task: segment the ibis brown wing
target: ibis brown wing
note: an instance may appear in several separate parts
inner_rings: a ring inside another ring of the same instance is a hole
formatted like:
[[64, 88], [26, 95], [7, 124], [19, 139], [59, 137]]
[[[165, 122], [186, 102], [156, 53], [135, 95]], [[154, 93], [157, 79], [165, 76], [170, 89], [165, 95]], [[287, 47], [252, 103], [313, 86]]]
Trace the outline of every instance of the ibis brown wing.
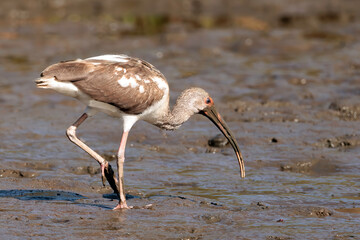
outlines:
[[[52, 65], [43, 71], [42, 76], [49, 76], [54, 77], [59, 81], [67, 81], [71, 82], [75, 85], [83, 92], [88, 95], [93, 99], [113, 105], [117, 107], [122, 111], [129, 114], [140, 114], [151, 105], [162, 99], [164, 92], [153, 79], [157, 78], [167, 83], [163, 75], [151, 65], [143, 63], [145, 62], [134, 58], [129, 58], [128, 62], [116, 62], [89, 60], [79, 60], [62, 62]], [[125, 84], [119, 84], [122, 78]]]

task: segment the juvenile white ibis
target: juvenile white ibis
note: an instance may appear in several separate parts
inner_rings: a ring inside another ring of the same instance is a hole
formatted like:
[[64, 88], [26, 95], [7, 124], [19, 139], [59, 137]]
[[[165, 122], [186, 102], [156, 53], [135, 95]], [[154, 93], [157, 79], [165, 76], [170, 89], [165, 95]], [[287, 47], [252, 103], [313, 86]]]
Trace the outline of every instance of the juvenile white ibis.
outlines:
[[[240, 176], [245, 178], [245, 168], [241, 153], [235, 138], [215, 108], [213, 100], [206, 91], [200, 88], [191, 88], [184, 90], [178, 98], [172, 111], [169, 107], [169, 87], [167, 81], [160, 71], [146, 61], [124, 55], [104, 55], [83, 59], [67, 61], [54, 64], [48, 67], [41, 73], [41, 77], [35, 80], [38, 88], [52, 89], [62, 94], [76, 98], [87, 106], [85, 112], [66, 131], [69, 140], [84, 150], [100, 164], [101, 168], [103, 184], [106, 178], [112, 188], [119, 198], [119, 203], [114, 209], [128, 208], [124, 192], [123, 173], [123, 166], [125, 158], [125, 148], [129, 131], [136, 121], [143, 120], [163, 129], [173, 130], [178, 128], [194, 114], [198, 113], [206, 116], [214, 123], [229, 141], [235, 151], [240, 168]], [[89, 117], [97, 113], [99, 110], [111, 116], [121, 118], [123, 122], [123, 133], [117, 156], [118, 181], [115, 177], [111, 166], [106, 160], [77, 138], [76, 129]]]

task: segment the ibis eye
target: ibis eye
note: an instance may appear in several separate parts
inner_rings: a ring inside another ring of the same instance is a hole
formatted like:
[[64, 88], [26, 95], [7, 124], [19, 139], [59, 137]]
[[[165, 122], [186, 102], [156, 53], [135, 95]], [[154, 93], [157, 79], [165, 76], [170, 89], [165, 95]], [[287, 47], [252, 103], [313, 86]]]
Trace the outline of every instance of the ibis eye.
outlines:
[[211, 99], [212, 98], [207, 98], [205, 101], [206, 104], [210, 104], [212, 102]]

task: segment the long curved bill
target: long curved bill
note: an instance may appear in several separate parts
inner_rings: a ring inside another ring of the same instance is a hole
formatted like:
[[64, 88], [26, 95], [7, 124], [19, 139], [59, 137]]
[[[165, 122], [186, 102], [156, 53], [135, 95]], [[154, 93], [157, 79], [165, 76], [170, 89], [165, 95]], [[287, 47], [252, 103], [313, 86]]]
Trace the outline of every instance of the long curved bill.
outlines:
[[243, 179], [245, 176], [245, 168], [243, 158], [235, 138], [223, 119], [222, 118], [215, 108], [214, 105], [206, 107], [206, 108], [199, 113], [203, 115], [210, 119], [218, 128], [228, 140], [233, 148], [236, 154], [238, 161], [240, 169], [240, 174]]

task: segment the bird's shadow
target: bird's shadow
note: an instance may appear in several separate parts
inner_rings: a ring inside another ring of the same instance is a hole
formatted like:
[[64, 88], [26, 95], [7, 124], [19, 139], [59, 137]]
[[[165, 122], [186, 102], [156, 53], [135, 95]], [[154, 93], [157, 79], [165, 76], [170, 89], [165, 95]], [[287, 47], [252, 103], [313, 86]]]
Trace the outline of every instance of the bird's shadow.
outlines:
[[33, 189], [29, 190], [25, 189], [13, 189], [11, 190], [0, 190], [0, 198], [14, 198], [20, 200], [27, 201], [31, 200], [46, 201], [67, 201], [76, 204], [86, 206], [91, 206], [98, 207], [106, 209], [112, 209], [105, 205], [100, 204], [88, 203], [78, 202], [76, 201], [88, 198], [77, 193], [64, 191], [54, 190], [47, 190]]
[[[0, 190], [0, 198], [13, 198], [24, 201], [36, 200], [39, 201], [65, 201], [73, 203], [78, 205], [87, 207], [88, 206], [97, 207], [105, 209], [113, 209], [110, 207], [105, 205], [92, 203], [78, 202], [78, 200], [86, 199], [88, 198], [77, 193], [57, 190], [49, 190], [33, 189], [29, 190], [23, 189], [14, 189], [10, 190]], [[178, 198], [184, 200], [189, 200], [193, 202], [197, 202], [196, 201], [185, 197], [173, 195], [154, 195], [146, 197], [142, 197], [128, 194], [125, 195], [127, 200], [135, 198], [137, 199], [146, 198], [150, 199], [157, 198]], [[109, 194], [103, 194], [103, 198], [114, 200], [118, 200], [118, 196], [114, 192]], [[208, 204], [219, 206], [223, 206], [220, 204], [212, 202]]]
[[[117, 194], [115, 193], [112, 193], [108, 194], [103, 194], [103, 198], [114, 200], [119, 200], [119, 198]], [[143, 197], [127, 194], [125, 194], [126, 200], [137, 198], [135, 199], [140, 199]]]

